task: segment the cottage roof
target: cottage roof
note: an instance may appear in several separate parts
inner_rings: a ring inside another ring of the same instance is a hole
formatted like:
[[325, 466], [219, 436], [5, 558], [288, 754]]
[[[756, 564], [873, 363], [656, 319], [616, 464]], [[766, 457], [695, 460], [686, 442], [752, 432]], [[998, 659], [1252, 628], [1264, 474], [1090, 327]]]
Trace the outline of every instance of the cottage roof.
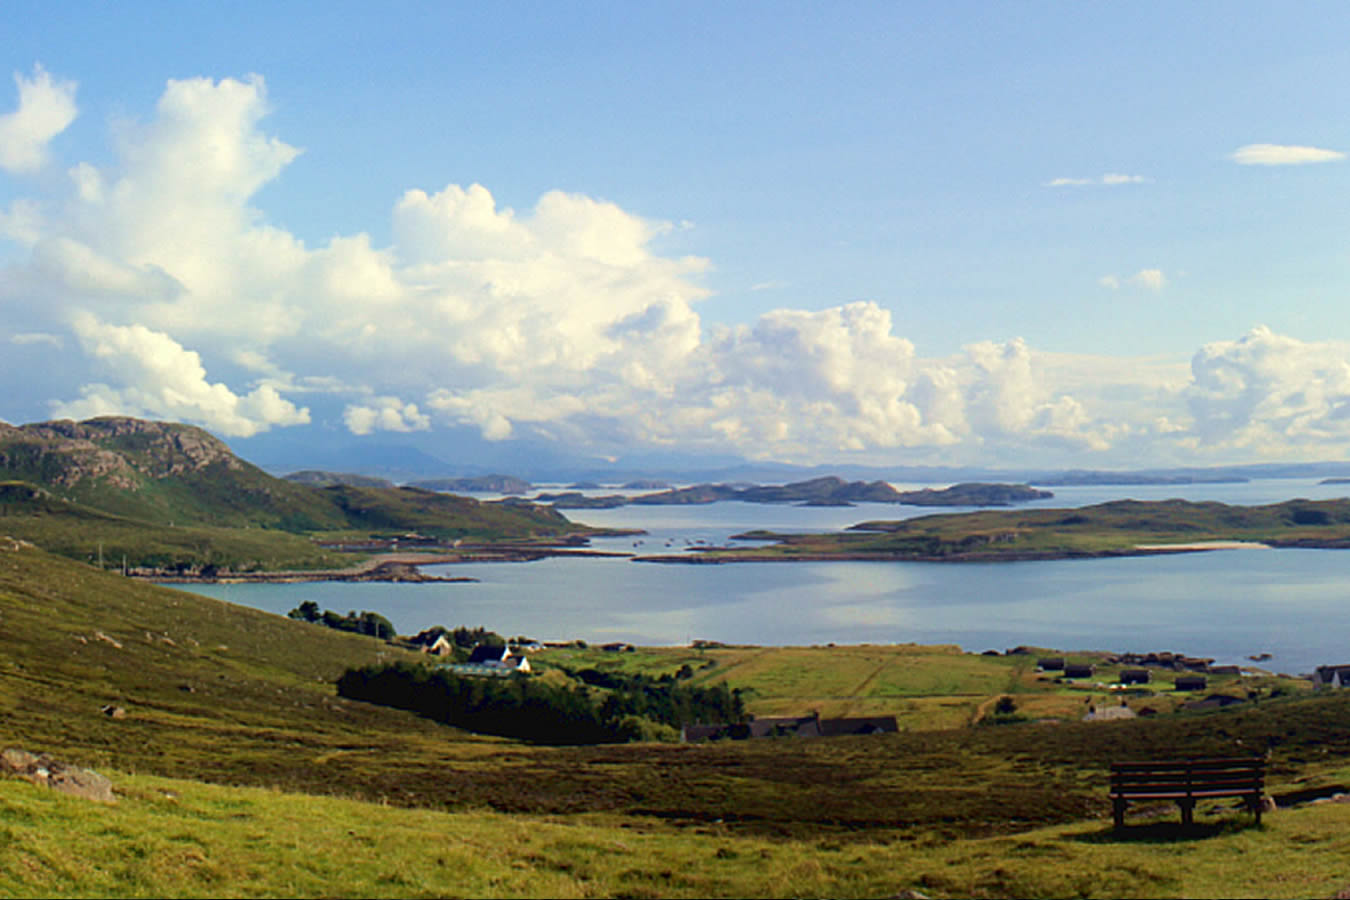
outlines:
[[507, 646], [493, 646], [480, 644], [473, 649], [468, 662], [473, 663], [499, 662], [504, 660], [509, 654]]

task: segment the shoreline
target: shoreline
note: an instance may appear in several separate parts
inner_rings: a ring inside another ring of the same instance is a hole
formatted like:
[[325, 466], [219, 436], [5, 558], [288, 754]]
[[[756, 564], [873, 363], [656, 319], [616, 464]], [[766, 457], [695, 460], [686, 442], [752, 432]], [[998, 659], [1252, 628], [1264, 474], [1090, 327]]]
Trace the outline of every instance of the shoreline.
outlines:
[[469, 576], [442, 576], [424, 574], [419, 567], [427, 565], [446, 565], [480, 562], [529, 562], [549, 557], [588, 557], [629, 558], [630, 553], [556, 548], [478, 548], [447, 553], [407, 553], [385, 554], [349, 569], [254, 572], [225, 572], [208, 575], [142, 570], [132, 570], [127, 577], [162, 584], [275, 584], [332, 582], [445, 583], [477, 583], [480, 579]]

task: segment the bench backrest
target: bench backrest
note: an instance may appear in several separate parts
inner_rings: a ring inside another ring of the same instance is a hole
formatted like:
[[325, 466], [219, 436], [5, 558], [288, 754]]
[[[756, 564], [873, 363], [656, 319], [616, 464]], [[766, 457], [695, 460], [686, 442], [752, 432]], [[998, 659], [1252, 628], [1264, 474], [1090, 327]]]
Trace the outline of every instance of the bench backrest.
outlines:
[[1258, 792], [1263, 788], [1265, 761], [1262, 757], [1247, 757], [1112, 763], [1111, 768], [1111, 792], [1118, 794], [1154, 794], [1194, 790], [1216, 791], [1223, 790], [1235, 793]]

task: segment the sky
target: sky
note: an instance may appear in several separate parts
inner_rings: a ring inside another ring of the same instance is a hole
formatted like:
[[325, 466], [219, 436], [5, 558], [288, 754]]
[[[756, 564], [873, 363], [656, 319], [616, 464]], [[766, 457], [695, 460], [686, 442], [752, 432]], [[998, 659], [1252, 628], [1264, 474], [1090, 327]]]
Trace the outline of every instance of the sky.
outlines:
[[1339, 3], [499, 3], [6, 3], [0, 9], [0, 253], [0, 418], [11, 423], [120, 414], [201, 424], [237, 448], [403, 442], [444, 457], [550, 455], [608, 460], [741, 458], [811, 464], [1128, 468], [1350, 458], [1350, 48], [1350, 9]]

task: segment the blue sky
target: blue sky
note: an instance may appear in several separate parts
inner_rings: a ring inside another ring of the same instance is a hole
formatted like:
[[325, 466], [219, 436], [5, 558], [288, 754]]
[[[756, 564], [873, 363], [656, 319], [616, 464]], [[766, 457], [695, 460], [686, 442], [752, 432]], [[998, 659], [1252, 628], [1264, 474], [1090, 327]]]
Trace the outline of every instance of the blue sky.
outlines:
[[1117, 467], [1345, 457], [1350, 430], [1350, 259], [1343, 198], [1350, 194], [1350, 57], [1343, 4], [1017, 4], [971, 3], [505, 4], [42, 4], [6, 3], [0, 58], [14, 77], [0, 98], [0, 415], [10, 422], [119, 412], [196, 422], [238, 442], [281, 433], [453, 443], [470, 427], [489, 446], [510, 442], [620, 459], [639, 452], [739, 455], [788, 461]]

